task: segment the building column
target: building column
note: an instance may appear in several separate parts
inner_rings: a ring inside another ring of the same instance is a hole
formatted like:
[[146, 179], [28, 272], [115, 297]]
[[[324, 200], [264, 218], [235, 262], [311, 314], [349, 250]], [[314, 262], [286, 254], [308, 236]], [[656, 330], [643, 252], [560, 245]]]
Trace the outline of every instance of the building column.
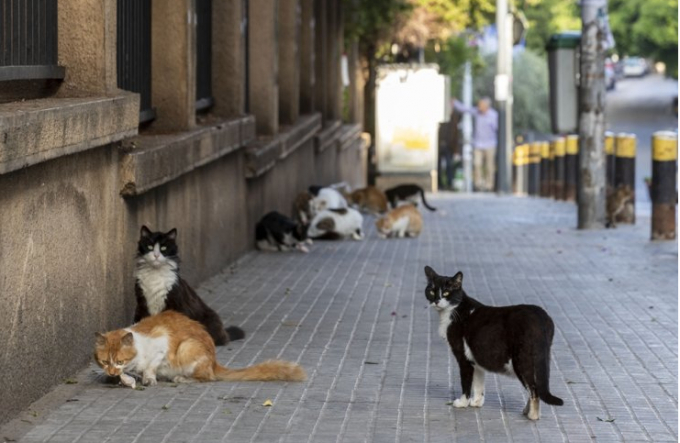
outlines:
[[340, 64], [342, 40], [340, 21], [340, 15], [341, 3], [337, 0], [327, 0], [326, 5], [326, 30], [325, 34], [326, 46], [326, 83], [327, 93], [325, 105], [325, 113], [328, 120], [339, 120], [341, 116], [341, 97], [342, 85], [340, 73]]
[[327, 0], [315, 0], [314, 5], [315, 27], [315, 48], [314, 46], [315, 58], [314, 62], [315, 70], [315, 89], [314, 105], [315, 111], [323, 113], [323, 120], [324, 124], [328, 120], [327, 109], [328, 80], [327, 71], [327, 40], [326, 35], [328, 31], [327, 22]]
[[246, 16], [245, 0], [238, 1], [212, 1], [212, 8], [212, 75], [213, 95], [216, 100], [211, 112], [217, 116], [225, 118], [232, 118], [239, 117], [245, 114], [245, 105], [247, 89], [246, 84], [245, 48]]
[[300, 113], [305, 114], [309, 114], [315, 111], [315, 14], [314, 12], [315, 0], [301, 0], [300, 47]]
[[116, 20], [117, 0], [59, 0], [58, 5], [58, 63], [66, 68], [64, 81], [57, 96], [70, 96], [85, 93], [96, 95], [114, 94], [117, 89], [116, 56], [117, 37]]
[[278, 131], [278, 40], [277, 32], [278, 0], [250, 0], [249, 4], [248, 31], [248, 64], [249, 88], [248, 92], [250, 111], [256, 118], [256, 130], [259, 135], [276, 135]]
[[157, 117], [153, 124], [154, 129], [176, 132], [190, 129], [195, 125], [196, 77], [196, 20], [192, 0], [165, 0], [152, 2], [152, 103], [156, 110]]
[[363, 100], [365, 83], [363, 69], [361, 65], [361, 61], [359, 55], [358, 42], [354, 41], [349, 47], [347, 52], [348, 60], [348, 67], [350, 83], [349, 88], [349, 121], [352, 123], [360, 123], [363, 127]]
[[288, 125], [293, 124], [297, 121], [299, 115], [300, 95], [300, 9], [300, 0], [279, 0], [279, 9], [278, 13], [279, 47], [278, 55], [279, 59], [279, 123]]

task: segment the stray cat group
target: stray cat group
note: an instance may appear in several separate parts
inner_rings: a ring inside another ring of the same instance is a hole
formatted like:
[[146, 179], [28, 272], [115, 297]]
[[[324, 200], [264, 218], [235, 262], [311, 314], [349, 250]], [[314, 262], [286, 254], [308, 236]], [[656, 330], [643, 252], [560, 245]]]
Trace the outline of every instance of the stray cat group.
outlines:
[[373, 186], [346, 192], [346, 184], [323, 186], [310, 186], [308, 190], [300, 193], [293, 202], [293, 219], [275, 211], [265, 214], [256, 225], [256, 247], [263, 251], [290, 251], [297, 250], [308, 253], [307, 245], [312, 244], [313, 240], [334, 240], [349, 239], [360, 240], [364, 238], [363, 227], [364, 213], [379, 217], [375, 223], [378, 234], [381, 238], [396, 237], [416, 237], [421, 233], [423, 223], [422, 216], [416, 206], [420, 200], [428, 210], [437, 211], [426, 202], [424, 190], [416, 184], [405, 184], [383, 191]]
[[[305, 381], [306, 373], [298, 363], [279, 360], [269, 360], [248, 367], [236, 369], [221, 365], [216, 359], [216, 347], [245, 337], [245, 331], [235, 326], [225, 327], [218, 313], [208, 306], [179, 274], [179, 261], [176, 228], [166, 232], [153, 232], [144, 225], [140, 230], [135, 271], [136, 309], [132, 326], [104, 333], [96, 333], [95, 360], [108, 376], [117, 377], [122, 385], [134, 388], [139, 380], [146, 386], [154, 386], [160, 380], [178, 383], [220, 381]], [[563, 400], [551, 394], [549, 387], [550, 353], [554, 332], [553, 319], [541, 308], [534, 305], [488, 306], [468, 296], [463, 289], [463, 275], [460, 271], [452, 277], [437, 274], [431, 267], [425, 266], [426, 299], [439, 315], [439, 334], [448, 344], [459, 366], [462, 394], [451, 403], [455, 408], [482, 407], [485, 399], [484, 379], [486, 371], [516, 377], [529, 394], [523, 413], [530, 420], [540, 419], [540, 401], [553, 405], [563, 405]], [[302, 248], [311, 239], [363, 238], [361, 211], [377, 214], [388, 213], [375, 222], [380, 237], [418, 237], [422, 227], [422, 217], [414, 205], [392, 203], [393, 209], [388, 212], [388, 204], [420, 194], [424, 205], [434, 211], [425, 201], [422, 189], [408, 185], [384, 194], [371, 186], [345, 195], [332, 188], [311, 187], [306, 195], [301, 194], [295, 202], [297, 223], [276, 212], [268, 213], [255, 228], [259, 249], [283, 251]]]

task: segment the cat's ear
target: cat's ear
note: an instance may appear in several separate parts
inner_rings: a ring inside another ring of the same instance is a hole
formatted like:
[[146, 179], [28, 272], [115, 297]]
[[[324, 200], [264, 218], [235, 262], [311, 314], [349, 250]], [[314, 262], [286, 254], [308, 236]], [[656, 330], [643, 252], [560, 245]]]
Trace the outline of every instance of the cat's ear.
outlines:
[[459, 289], [462, 288], [463, 277], [463, 273], [462, 272], [458, 272], [452, 279], [453, 285], [455, 289]]
[[432, 281], [437, 275], [435, 271], [430, 267], [429, 266], [425, 266], [424, 271], [428, 281]]
[[174, 228], [167, 233], [166, 234], [167, 238], [168, 238], [173, 241], [175, 241], [177, 236], [177, 230], [178, 229]]
[[144, 224], [141, 228], [140, 233], [140, 238], [147, 238], [151, 236], [151, 232]]
[[95, 332], [96, 344], [97, 346], [101, 346], [105, 344], [106, 342], [106, 338], [103, 334], [99, 332]]
[[130, 346], [133, 345], [134, 340], [133, 335], [130, 331], [121, 338], [121, 343], [126, 346]]

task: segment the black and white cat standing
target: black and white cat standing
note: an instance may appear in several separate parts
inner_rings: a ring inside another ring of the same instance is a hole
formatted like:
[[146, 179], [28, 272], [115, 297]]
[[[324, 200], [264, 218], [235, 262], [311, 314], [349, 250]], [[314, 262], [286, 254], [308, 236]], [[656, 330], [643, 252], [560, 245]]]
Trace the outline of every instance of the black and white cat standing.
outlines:
[[148, 316], [154, 315], [166, 310], [175, 310], [204, 325], [216, 345], [224, 345], [231, 341], [243, 338], [245, 334], [242, 329], [232, 326], [225, 329], [219, 315], [204, 302], [189, 285], [179, 275], [179, 265], [178, 248], [176, 242], [177, 230], [173, 229], [166, 233], [160, 232], [152, 232], [145, 226], [141, 227], [135, 271], [135, 290], [137, 305], [134, 318], [135, 323]]
[[534, 305], [516, 305], [501, 307], [487, 306], [468, 296], [462, 288], [463, 275], [460, 271], [453, 277], [440, 276], [427, 265], [424, 270], [428, 281], [425, 291], [426, 298], [437, 311], [440, 318], [439, 335], [447, 341], [459, 365], [462, 389], [462, 395], [452, 403], [456, 408], [481, 407], [484, 403], [484, 376], [486, 371], [516, 377], [529, 392], [529, 399], [523, 412], [530, 420], [538, 420], [540, 416], [539, 399], [550, 405], [563, 405], [563, 400], [552, 395], [549, 389], [550, 351], [554, 333], [554, 322], [543, 309]]

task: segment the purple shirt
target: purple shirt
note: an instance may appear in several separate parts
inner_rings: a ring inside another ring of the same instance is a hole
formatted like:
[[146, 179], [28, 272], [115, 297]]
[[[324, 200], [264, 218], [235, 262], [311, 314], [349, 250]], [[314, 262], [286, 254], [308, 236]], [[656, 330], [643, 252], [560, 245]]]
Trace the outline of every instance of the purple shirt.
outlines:
[[473, 144], [475, 149], [495, 149], [497, 145], [498, 117], [497, 111], [490, 107], [484, 114], [480, 113], [476, 107], [468, 107], [455, 99], [454, 104], [455, 109], [460, 112], [469, 113], [474, 116], [474, 127]]

